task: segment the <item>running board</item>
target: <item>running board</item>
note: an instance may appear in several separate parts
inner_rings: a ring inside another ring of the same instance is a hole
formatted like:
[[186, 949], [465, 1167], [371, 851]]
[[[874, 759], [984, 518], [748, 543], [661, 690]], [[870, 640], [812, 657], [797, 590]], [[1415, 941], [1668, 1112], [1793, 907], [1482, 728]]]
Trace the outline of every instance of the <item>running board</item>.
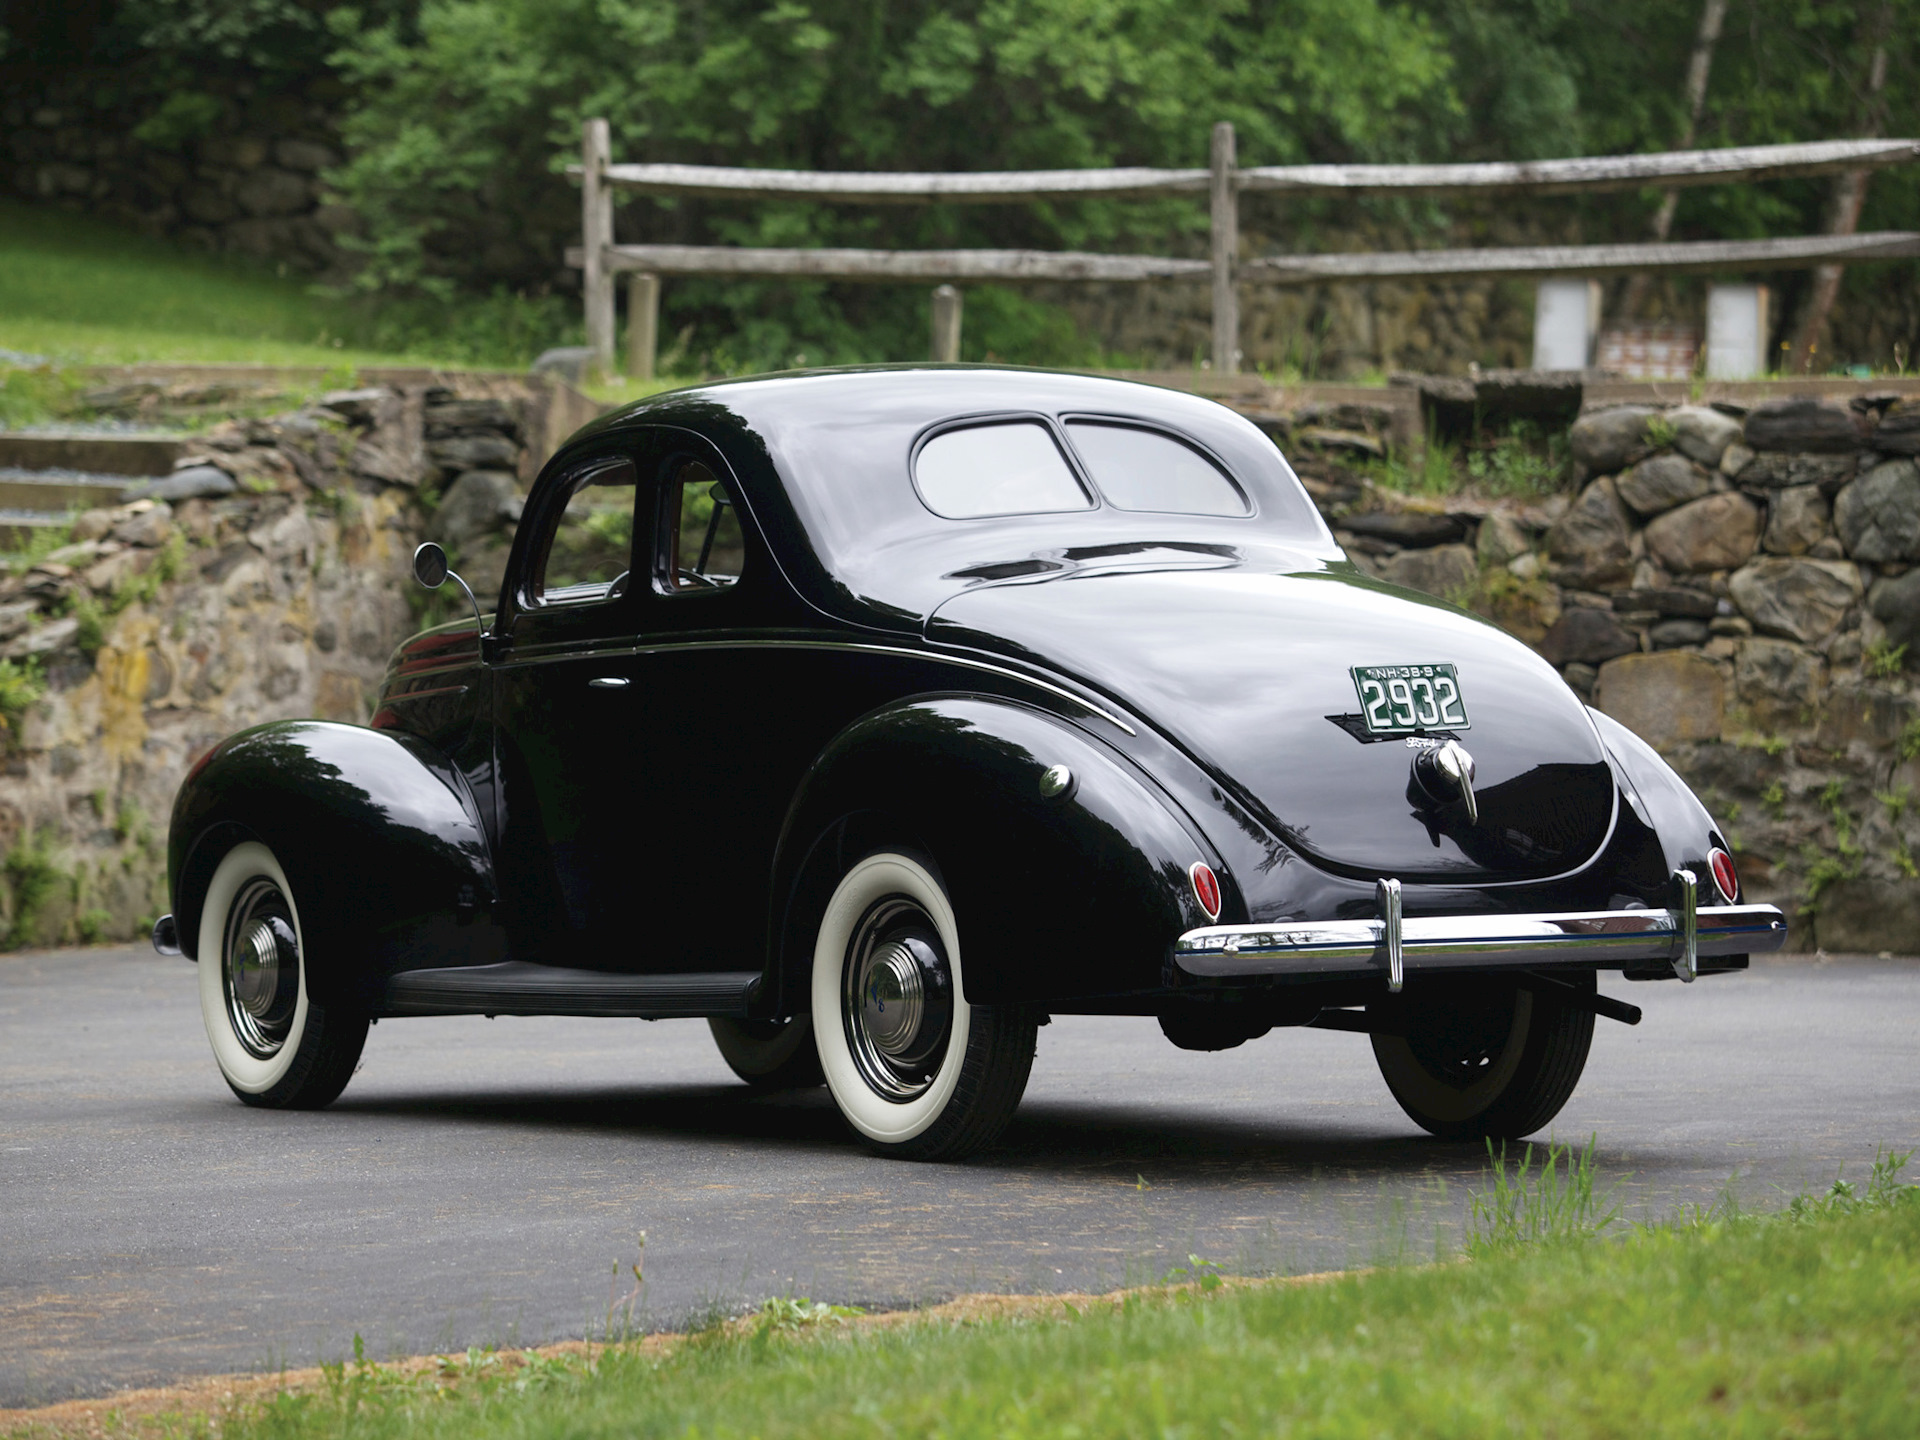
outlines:
[[388, 1016], [473, 1014], [659, 1018], [746, 1016], [749, 1000], [761, 977], [759, 971], [641, 975], [556, 967], [519, 962], [507, 962], [489, 965], [411, 970], [399, 973], [387, 980], [381, 1014]]

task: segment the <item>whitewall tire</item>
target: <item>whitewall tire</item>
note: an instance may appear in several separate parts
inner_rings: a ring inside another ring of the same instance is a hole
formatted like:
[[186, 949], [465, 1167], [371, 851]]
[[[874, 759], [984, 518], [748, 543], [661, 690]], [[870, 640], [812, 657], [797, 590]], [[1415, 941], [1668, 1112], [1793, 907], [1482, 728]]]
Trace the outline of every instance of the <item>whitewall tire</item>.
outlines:
[[274, 1108], [319, 1108], [336, 1098], [353, 1073], [365, 1041], [368, 1019], [344, 1006], [316, 1004], [307, 984], [305, 939], [291, 883], [269, 847], [248, 840], [226, 852], [209, 884], [202, 909], [197, 952], [202, 1015], [217, 1065], [232, 1090], [246, 1104]]
[[956, 1159], [996, 1139], [1014, 1113], [1030, 1073], [1036, 1034], [1033, 1016], [1014, 1007], [972, 1005], [966, 995], [958, 922], [944, 888], [925, 863], [910, 854], [889, 850], [870, 854], [847, 869], [826, 905], [816, 932], [811, 983], [812, 1028], [822, 1073], [842, 1116], [873, 1150], [907, 1159]]

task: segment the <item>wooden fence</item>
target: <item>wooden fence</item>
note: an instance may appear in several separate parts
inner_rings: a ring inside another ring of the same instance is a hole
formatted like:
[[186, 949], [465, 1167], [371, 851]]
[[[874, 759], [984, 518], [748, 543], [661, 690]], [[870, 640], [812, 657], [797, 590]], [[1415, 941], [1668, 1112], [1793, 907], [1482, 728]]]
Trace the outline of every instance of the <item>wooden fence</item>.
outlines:
[[[1494, 278], [1803, 269], [1829, 263], [1920, 256], [1920, 232], [1888, 232], [1747, 240], [1238, 257], [1238, 206], [1241, 193], [1545, 196], [1818, 176], [1909, 163], [1920, 157], [1920, 141], [1850, 140], [1525, 162], [1442, 165], [1237, 166], [1233, 126], [1223, 122], [1213, 127], [1210, 166], [1204, 169], [1124, 168], [986, 173], [842, 173], [611, 162], [608, 122], [596, 119], [583, 125], [582, 164], [583, 245], [566, 251], [567, 264], [582, 269], [588, 341], [600, 368], [613, 367], [616, 274], [630, 273], [629, 370], [645, 378], [653, 373], [661, 276], [785, 276], [874, 282], [951, 281], [1209, 281], [1212, 294], [1212, 367], [1217, 374], [1235, 374], [1240, 362], [1238, 288], [1243, 282], [1299, 286], [1358, 280]], [[616, 187], [652, 195], [855, 204], [996, 204], [1084, 198], [1209, 197], [1210, 258], [990, 249], [898, 251], [837, 248], [807, 249], [613, 243], [612, 192]], [[934, 359], [958, 358], [959, 294], [944, 282], [934, 294]]]

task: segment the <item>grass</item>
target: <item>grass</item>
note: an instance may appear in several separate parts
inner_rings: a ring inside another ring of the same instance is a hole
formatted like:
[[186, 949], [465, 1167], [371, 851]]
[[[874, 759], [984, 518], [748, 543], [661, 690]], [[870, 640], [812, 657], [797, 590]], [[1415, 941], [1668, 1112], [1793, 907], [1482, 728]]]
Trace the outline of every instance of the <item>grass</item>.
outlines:
[[172, 1416], [160, 1433], [244, 1440], [471, 1437], [821, 1436], [1188, 1436], [1286, 1433], [1319, 1436], [1908, 1435], [1920, 1398], [1920, 1189], [1899, 1182], [1904, 1156], [1882, 1156], [1864, 1187], [1844, 1181], [1763, 1217], [1725, 1201], [1657, 1225], [1625, 1226], [1593, 1196], [1591, 1148], [1496, 1162], [1472, 1228], [1471, 1261], [1379, 1270], [1307, 1283], [1220, 1282], [1197, 1257], [1174, 1286], [1056, 1307], [1061, 1318], [884, 1324], [802, 1300], [775, 1300], [747, 1320], [714, 1325], [677, 1343], [618, 1345], [587, 1353], [512, 1356], [476, 1352], [405, 1372], [355, 1356], [310, 1390], [208, 1416]]
[[56, 208], [0, 201], [0, 348], [46, 357], [62, 364], [231, 363], [349, 367], [361, 364], [436, 363], [523, 366], [544, 347], [577, 342], [578, 304], [565, 296], [528, 297], [502, 293], [444, 304], [421, 297], [396, 299], [325, 293], [306, 276], [242, 257], [201, 253]]

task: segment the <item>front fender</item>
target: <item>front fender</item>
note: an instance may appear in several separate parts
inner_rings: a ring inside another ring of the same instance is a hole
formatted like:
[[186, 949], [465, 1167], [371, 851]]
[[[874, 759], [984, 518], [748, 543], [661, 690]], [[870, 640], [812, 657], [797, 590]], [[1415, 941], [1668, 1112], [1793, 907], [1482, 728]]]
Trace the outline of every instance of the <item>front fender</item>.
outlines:
[[1648, 898], [1650, 903], [1668, 904], [1667, 882], [1677, 869], [1689, 868], [1705, 891], [1701, 903], [1714, 903], [1706, 897], [1714, 894], [1709, 852], [1715, 847], [1726, 848], [1723, 832], [1689, 786], [1657, 752], [1630, 729], [1598, 710], [1590, 710], [1636, 819], [1657, 838], [1660, 855], [1657, 876], [1650, 855], [1631, 869], [1651, 879], [1659, 891]]
[[[1139, 992], [1160, 987], [1174, 938], [1208, 919], [1193, 896], [1188, 866], [1203, 859], [1220, 875], [1225, 909], [1236, 917], [1243, 908], [1231, 877], [1199, 831], [1129, 762], [1067, 721], [1016, 702], [958, 695], [900, 702], [862, 717], [834, 739], [812, 766], [786, 817], [774, 862], [769, 955], [773, 973], [765, 1006], [788, 1014], [805, 1008], [814, 926], [839, 876], [862, 855], [882, 845], [910, 845], [931, 859], [946, 885], [962, 927], [966, 995], [979, 1003], [1034, 1003]], [[1040, 792], [1041, 775], [1060, 763], [1073, 773], [1067, 792], [1050, 798]]]
[[322, 721], [287, 721], [256, 727], [226, 739], [193, 767], [175, 800], [169, 835], [169, 886], [182, 948], [197, 959], [203, 900], [214, 870], [232, 845], [251, 838], [269, 846], [287, 873], [301, 918], [308, 982], [316, 997], [376, 1002], [380, 981], [394, 970], [447, 962], [480, 963], [499, 958], [493, 925], [484, 922], [496, 897], [494, 868], [477, 805], [458, 769], [429, 743], [413, 735]]

